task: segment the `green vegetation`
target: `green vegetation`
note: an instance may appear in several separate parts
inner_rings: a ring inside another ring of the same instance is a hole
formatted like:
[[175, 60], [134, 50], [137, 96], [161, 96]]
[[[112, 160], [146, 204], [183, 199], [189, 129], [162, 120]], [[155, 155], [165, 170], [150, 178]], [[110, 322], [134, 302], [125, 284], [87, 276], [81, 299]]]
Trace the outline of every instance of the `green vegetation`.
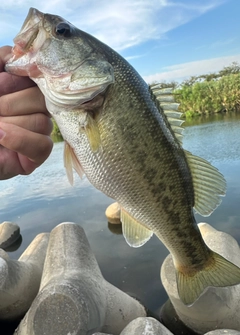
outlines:
[[63, 139], [60, 131], [57, 124], [54, 119], [52, 119], [53, 123], [53, 128], [51, 136], [54, 142], [62, 141]]
[[57, 124], [55, 120], [53, 119], [52, 118], [53, 124], [53, 126], [52, 135], [57, 136], [61, 136], [61, 134]]
[[235, 62], [217, 73], [213, 73], [196, 77], [192, 77], [179, 85], [175, 85], [175, 90], [174, 92], [176, 101], [180, 103], [179, 110], [183, 112], [185, 117], [187, 118], [202, 114], [208, 114], [222, 112], [235, 112], [240, 110], [240, 65]]

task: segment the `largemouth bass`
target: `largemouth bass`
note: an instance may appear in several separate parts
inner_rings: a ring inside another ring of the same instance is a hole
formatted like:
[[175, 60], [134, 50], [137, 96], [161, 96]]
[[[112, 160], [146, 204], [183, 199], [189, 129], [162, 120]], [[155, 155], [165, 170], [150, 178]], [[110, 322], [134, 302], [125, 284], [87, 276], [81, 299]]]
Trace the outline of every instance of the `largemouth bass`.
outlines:
[[153, 233], [163, 242], [172, 255], [175, 266], [179, 295], [183, 302], [189, 305], [193, 303], [208, 286], [221, 287], [240, 284], [240, 269], [208, 248], [202, 238], [193, 215], [193, 208], [203, 216], [209, 215], [220, 204], [220, 195], [224, 195], [226, 186], [223, 176], [206, 161], [183, 150], [181, 143], [181, 125], [180, 114], [169, 90], [160, 90], [158, 84], [150, 88], [128, 62], [112, 49], [92, 36], [78, 29], [61, 17], [43, 13], [31, 8], [20, 32], [14, 40], [13, 55], [6, 66], [6, 70], [10, 73], [29, 77], [35, 81], [45, 96], [47, 108], [57, 122], [65, 142], [64, 160], [69, 180], [73, 181], [72, 168], [81, 176], [85, 173], [92, 184], [120, 204], [124, 238], [130, 246], [139, 247], [148, 241]]

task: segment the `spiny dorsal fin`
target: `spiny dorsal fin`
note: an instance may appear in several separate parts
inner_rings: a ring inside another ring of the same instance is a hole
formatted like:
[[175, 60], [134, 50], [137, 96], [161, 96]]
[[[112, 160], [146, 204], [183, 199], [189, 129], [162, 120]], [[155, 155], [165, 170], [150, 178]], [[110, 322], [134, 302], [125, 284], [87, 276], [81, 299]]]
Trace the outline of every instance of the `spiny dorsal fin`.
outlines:
[[189, 167], [191, 171], [194, 189], [194, 208], [197, 212], [203, 216], [209, 216], [216, 208], [221, 202], [220, 196], [224, 196], [226, 191], [226, 182], [222, 174], [214, 167], [210, 163], [203, 159], [197, 156], [192, 155], [190, 152], [184, 150], [185, 152]]
[[127, 243], [132, 247], [136, 247], [134, 248], [140, 247], [143, 245], [152, 237], [153, 233], [152, 231], [146, 228], [142, 225], [128, 213], [122, 208], [121, 209], [121, 218], [123, 234], [125, 238]]
[[182, 144], [182, 135], [183, 129], [181, 126], [184, 121], [185, 120], [180, 120], [182, 113], [177, 111], [179, 106], [179, 104], [175, 102], [174, 95], [173, 97], [172, 91], [173, 93], [173, 88], [161, 88], [161, 84], [158, 84], [150, 86], [150, 89], [156, 100], [158, 100], [159, 104], [168, 120], [169, 124], [170, 124], [173, 131], [180, 144]]
[[69, 144], [65, 141], [64, 146], [64, 164], [66, 171], [68, 179], [71, 185], [73, 185], [73, 168], [79, 175], [81, 179], [84, 173], [84, 172], [82, 167], [73, 150]]
[[172, 94], [173, 89], [174, 88], [170, 87], [163, 88], [161, 84], [162, 83], [158, 84], [160, 83], [156, 84], [150, 85], [151, 90], [153, 91], [153, 90], [157, 92], [159, 91], [160, 96], [161, 95], [168, 94]]

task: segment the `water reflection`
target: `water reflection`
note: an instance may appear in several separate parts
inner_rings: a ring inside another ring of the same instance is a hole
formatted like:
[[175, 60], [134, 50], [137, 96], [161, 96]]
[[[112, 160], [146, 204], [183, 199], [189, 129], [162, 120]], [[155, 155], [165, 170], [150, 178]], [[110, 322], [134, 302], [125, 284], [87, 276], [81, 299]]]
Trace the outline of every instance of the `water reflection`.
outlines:
[[240, 113], [238, 114], [220, 114], [215, 116], [213, 115], [206, 117], [194, 119], [191, 123], [187, 120], [187, 127], [184, 133], [184, 147], [194, 153], [210, 161], [215, 165], [218, 161], [222, 164], [224, 162], [237, 162], [240, 157], [240, 152], [239, 147], [240, 141], [239, 137], [240, 117]]
[[[23, 238], [22, 244], [18, 250], [11, 253], [11, 257], [18, 258], [32, 240], [38, 233], [51, 231], [57, 224], [66, 221], [72, 221], [82, 225], [105, 278], [116, 286], [141, 300], [150, 310], [155, 311], [166, 301], [167, 297], [160, 281], [159, 274], [161, 264], [168, 253], [166, 249], [155, 236], [143, 247], [135, 249], [128, 246], [121, 234], [121, 227], [108, 224], [105, 215], [106, 208], [113, 201], [90, 185], [85, 177], [82, 181], [76, 174], [74, 188], [69, 185], [63, 166], [63, 143], [59, 142], [54, 145], [53, 152], [47, 161], [30, 176], [20, 176], [0, 183], [0, 192], [1, 202], [0, 221], [14, 221], [20, 225]], [[217, 116], [202, 120], [194, 120], [191, 125], [187, 122], [184, 139], [184, 148], [212, 162], [224, 175], [227, 181], [227, 195], [223, 199], [222, 205], [209, 217], [205, 219], [198, 215], [196, 217], [198, 222], [205, 221], [211, 224], [218, 229], [223, 230], [231, 234], [240, 242], [239, 227], [240, 217], [239, 202], [240, 196], [239, 192], [240, 180], [239, 176], [240, 166], [239, 150], [240, 146], [240, 115]]]
[[236, 112], [232, 112], [226, 113], [222, 112], [224, 113], [210, 114], [205, 114], [197, 116], [196, 117], [187, 119], [184, 123], [184, 127], [192, 126], [197, 125], [202, 125], [206, 123], [217, 122], [235, 121], [240, 120], [240, 113]]
[[21, 233], [20, 235], [16, 241], [12, 244], [9, 246], [3, 249], [5, 250], [3, 251], [10, 252], [8, 253], [13, 252], [19, 249], [23, 241]]
[[112, 224], [108, 222], [108, 228], [112, 233], [117, 235], [121, 235], [123, 234], [122, 229], [122, 225], [120, 224]]

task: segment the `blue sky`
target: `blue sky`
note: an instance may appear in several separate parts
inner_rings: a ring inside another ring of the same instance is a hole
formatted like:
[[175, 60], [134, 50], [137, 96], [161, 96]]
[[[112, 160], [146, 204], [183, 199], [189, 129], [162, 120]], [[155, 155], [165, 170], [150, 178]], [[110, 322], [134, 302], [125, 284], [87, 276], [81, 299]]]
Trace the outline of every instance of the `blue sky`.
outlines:
[[181, 81], [193, 75], [215, 72], [230, 64], [234, 61], [240, 62], [240, 0], [234, 0], [110, 0], [80, 0], [76, 1], [68, 0], [29, 1], [15, 0], [1, 0], [0, 7], [0, 45], [12, 45], [12, 40], [18, 32], [28, 12], [29, 7], [34, 7], [44, 12], [60, 15], [81, 29], [95, 36], [116, 50], [132, 64], [148, 83], [157, 82]]

